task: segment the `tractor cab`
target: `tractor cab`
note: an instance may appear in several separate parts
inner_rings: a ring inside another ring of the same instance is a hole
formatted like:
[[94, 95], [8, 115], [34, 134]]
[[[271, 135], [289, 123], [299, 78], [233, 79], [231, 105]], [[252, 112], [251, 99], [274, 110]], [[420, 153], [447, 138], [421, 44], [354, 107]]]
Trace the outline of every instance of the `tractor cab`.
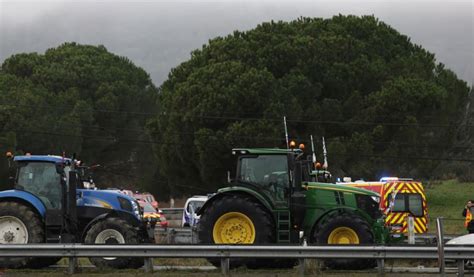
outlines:
[[264, 148], [260, 149], [233, 149], [232, 153], [238, 156], [236, 177], [234, 183], [240, 186], [246, 186], [261, 192], [276, 206], [287, 207], [292, 192], [301, 190], [301, 185], [303, 181], [309, 181], [309, 170], [308, 161], [301, 159], [303, 151], [299, 149], [269, 149]]
[[78, 177], [77, 172], [73, 170], [72, 160], [59, 156], [31, 155], [17, 156], [13, 159], [17, 168], [14, 186], [14, 190], [23, 191], [29, 193], [30, 197], [36, 197], [43, 205], [44, 209], [46, 237], [47, 242], [57, 242], [62, 236], [62, 240], [66, 242], [74, 242], [77, 229], [76, 198], [76, 189], [81, 188]]
[[19, 156], [14, 159], [17, 166], [17, 174], [15, 180], [14, 188], [20, 190], [28, 192], [38, 197], [47, 209], [60, 209], [63, 205], [62, 197], [63, 189], [66, 185], [67, 174], [70, 170], [70, 159], [64, 160], [64, 162], [58, 162], [58, 157], [52, 156]]

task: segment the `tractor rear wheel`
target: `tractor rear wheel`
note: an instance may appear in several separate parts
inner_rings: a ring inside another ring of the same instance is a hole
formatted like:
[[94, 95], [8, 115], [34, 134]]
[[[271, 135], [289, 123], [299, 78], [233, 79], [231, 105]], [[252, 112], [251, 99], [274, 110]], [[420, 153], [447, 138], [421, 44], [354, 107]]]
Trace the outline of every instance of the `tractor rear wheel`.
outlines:
[[[248, 197], [233, 195], [228, 195], [216, 200], [201, 216], [198, 226], [198, 235], [200, 243], [205, 244], [267, 244], [275, 241], [274, 224], [271, 215], [259, 204]], [[245, 259], [237, 258], [230, 260], [230, 266], [234, 268], [245, 264], [249, 267], [254, 267], [257, 262], [255, 259]], [[215, 267], [220, 267], [220, 260], [214, 259], [208, 259]]]
[[[44, 242], [44, 231], [43, 224], [37, 214], [29, 207], [16, 202], [0, 202], [0, 244], [16, 244], [39, 243]], [[41, 259], [26, 258], [18, 257], [0, 257], [0, 267], [13, 268], [19, 268], [31, 265], [34, 266], [34, 263], [40, 261]]]
[[[139, 244], [138, 232], [129, 224], [125, 220], [118, 218], [107, 218], [94, 224], [87, 232], [84, 242], [87, 244]], [[126, 268], [138, 268], [144, 265], [144, 260], [140, 258], [124, 257], [111, 257], [95, 258], [88, 258], [96, 267], [103, 268], [107, 267], [119, 269]]]
[[[321, 245], [332, 244], [374, 244], [374, 239], [373, 234], [367, 221], [356, 215], [342, 214], [333, 217], [322, 223], [315, 231], [312, 239]], [[333, 259], [324, 261], [326, 266], [332, 269], [362, 269], [373, 268], [375, 265], [375, 260], [365, 259], [367, 260], [357, 259]]]

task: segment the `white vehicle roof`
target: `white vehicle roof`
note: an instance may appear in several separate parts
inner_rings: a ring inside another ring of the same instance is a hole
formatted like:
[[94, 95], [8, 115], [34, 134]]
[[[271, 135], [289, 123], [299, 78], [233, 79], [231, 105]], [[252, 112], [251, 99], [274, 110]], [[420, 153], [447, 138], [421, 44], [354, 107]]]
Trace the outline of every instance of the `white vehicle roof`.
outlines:
[[195, 201], [204, 202], [208, 200], [208, 197], [206, 196], [193, 196], [189, 198], [186, 201], [186, 205], [191, 201]]
[[458, 237], [457, 237], [446, 242], [446, 245], [474, 245], [474, 234], [469, 234]]

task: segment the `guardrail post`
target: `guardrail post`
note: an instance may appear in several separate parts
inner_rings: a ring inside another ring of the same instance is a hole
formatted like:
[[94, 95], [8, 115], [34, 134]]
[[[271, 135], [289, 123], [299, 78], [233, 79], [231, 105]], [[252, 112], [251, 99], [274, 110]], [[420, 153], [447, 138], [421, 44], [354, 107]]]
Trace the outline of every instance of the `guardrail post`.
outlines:
[[298, 276], [304, 276], [305, 274], [305, 260], [306, 259], [302, 258], [298, 260], [299, 264], [298, 269]]
[[146, 273], [152, 273], [153, 271], [153, 258], [144, 258], [144, 268]]
[[230, 259], [228, 258], [221, 258], [221, 270], [223, 275], [225, 276], [229, 276], [230, 270]]
[[437, 237], [438, 259], [438, 263], [440, 276], [445, 276], [445, 269], [444, 248], [444, 242], [443, 225], [442, 218], [437, 217], [439, 218], [436, 219], [437, 231], [436, 235]]
[[68, 269], [67, 273], [72, 275], [76, 273], [77, 265], [77, 258], [75, 257], [69, 257], [68, 260]]
[[414, 219], [411, 215], [407, 217], [408, 235], [408, 243], [411, 244], [415, 244], [415, 240], [414, 223]]
[[174, 243], [174, 238], [175, 230], [171, 228], [167, 228], [167, 243], [170, 244]]
[[385, 276], [384, 261], [384, 259], [377, 259], [377, 266], [378, 276]]
[[464, 277], [464, 260], [457, 260], [458, 274], [457, 276], [460, 277]]
[[[302, 258], [298, 259], [299, 264], [298, 268], [299, 276], [304, 276], [305, 274], [306, 264], [306, 260], [305, 258]], [[306, 239], [303, 239], [302, 247], [306, 247], [307, 245]]]

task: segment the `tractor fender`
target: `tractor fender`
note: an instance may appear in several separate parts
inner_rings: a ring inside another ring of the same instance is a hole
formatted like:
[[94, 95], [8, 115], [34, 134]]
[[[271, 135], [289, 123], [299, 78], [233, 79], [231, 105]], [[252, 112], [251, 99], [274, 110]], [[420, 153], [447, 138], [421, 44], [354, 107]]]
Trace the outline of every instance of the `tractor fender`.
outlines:
[[23, 203], [31, 207], [43, 218], [44, 218], [46, 212], [46, 208], [42, 201], [36, 196], [28, 192], [21, 190], [7, 190], [5, 191], [1, 191], [0, 194], [0, 202], [10, 201], [14, 201], [18, 202]]
[[331, 209], [327, 211], [320, 216], [316, 218], [316, 217], [315, 213], [309, 221], [311, 225], [310, 239], [312, 239], [319, 225], [323, 223], [329, 218], [333, 217], [336, 214], [356, 214], [361, 216], [365, 219], [367, 219], [366, 216], [358, 212], [357, 209], [349, 207], [340, 207], [332, 209]]
[[198, 210], [197, 215], [200, 215], [217, 200], [225, 196], [232, 195], [237, 195], [246, 196], [255, 199], [257, 203], [261, 203], [264, 207], [266, 209], [270, 212], [274, 209], [273, 208], [269, 201], [264, 197], [261, 194], [257, 193], [253, 190], [242, 187], [232, 187], [226, 188], [221, 190], [206, 201], [204, 205]]
[[81, 237], [81, 242], [83, 242], [88, 230], [96, 223], [101, 220], [106, 219], [109, 214], [110, 213], [105, 213], [96, 217], [88, 223], [84, 229], [83, 230]]
[[90, 221], [85, 227], [82, 232], [81, 237], [81, 242], [83, 242], [89, 229], [96, 223], [104, 219], [112, 217], [117, 217], [123, 219], [129, 223], [134, 227], [139, 228], [141, 227], [141, 223], [138, 219], [131, 215], [125, 212], [119, 211], [108, 211], [110, 212], [105, 212], [97, 216]]

